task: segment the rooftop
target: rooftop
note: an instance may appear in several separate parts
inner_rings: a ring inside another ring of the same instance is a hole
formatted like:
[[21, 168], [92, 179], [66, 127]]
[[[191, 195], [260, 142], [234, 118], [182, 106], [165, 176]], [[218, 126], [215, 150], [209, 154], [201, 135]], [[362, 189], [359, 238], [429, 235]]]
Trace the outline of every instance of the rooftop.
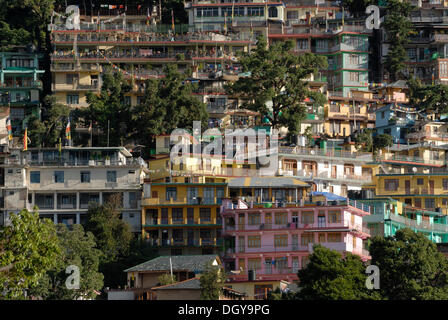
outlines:
[[165, 271], [170, 270], [170, 258], [173, 271], [181, 271], [198, 272], [202, 272], [205, 268], [208, 263], [216, 261], [220, 262], [219, 256], [215, 255], [183, 255], [181, 256], [161, 256], [138, 265], [124, 270], [124, 272], [144, 272]]
[[200, 280], [198, 277], [194, 277], [196, 278], [193, 278], [178, 282], [171, 284], [155, 287], [152, 288], [152, 290], [198, 290], [201, 288], [200, 285]]

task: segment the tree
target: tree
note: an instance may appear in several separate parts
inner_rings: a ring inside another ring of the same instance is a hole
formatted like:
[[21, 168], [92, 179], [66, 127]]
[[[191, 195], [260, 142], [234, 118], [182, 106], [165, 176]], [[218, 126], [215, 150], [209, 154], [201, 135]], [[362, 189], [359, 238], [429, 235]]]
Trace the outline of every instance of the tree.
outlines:
[[355, 138], [355, 147], [358, 151], [361, 150], [367, 152], [371, 152], [372, 150], [373, 144], [372, 129], [365, 128], [360, 131], [360, 132], [356, 133]]
[[175, 275], [171, 276], [171, 274], [167, 273], [165, 273], [158, 277], [159, 285], [161, 286], [171, 284], [177, 282], [176, 276]]
[[370, 5], [376, 4], [376, 0], [342, 0], [342, 4], [345, 10], [346, 10], [356, 17], [362, 17], [366, 15], [366, 8]]
[[4, 21], [0, 21], [0, 34], [2, 34], [2, 38], [0, 40], [0, 51], [8, 51], [12, 46], [19, 45], [25, 45], [29, 43], [31, 39], [30, 33], [26, 30], [22, 28], [16, 29], [11, 29], [10, 25]]
[[203, 274], [201, 274], [200, 281], [200, 285], [201, 289], [200, 298], [202, 300], [218, 300], [221, 294], [223, 285], [225, 284], [226, 277], [223, 269], [217, 266], [213, 266], [210, 262], [206, 267]]
[[365, 284], [367, 275], [365, 274], [366, 266], [359, 257], [348, 252], [345, 258], [338, 252], [324, 247], [320, 245], [315, 245], [313, 254], [310, 254], [308, 266], [298, 271], [299, 281], [299, 291], [296, 295], [299, 300], [349, 300], [378, 299], [379, 297], [375, 292], [367, 289]]
[[30, 212], [25, 209], [16, 214], [11, 213], [10, 218], [11, 224], [0, 229], [0, 297], [6, 299], [24, 299], [26, 296], [26, 291], [33, 288], [38, 284], [38, 280], [49, 270], [54, 267], [60, 252], [58, 240], [53, 222], [47, 219], [41, 220], [37, 211]]
[[[79, 298], [88, 299], [96, 298], [95, 290], [100, 291], [103, 285], [103, 275], [98, 271], [101, 252], [95, 248], [96, 244], [93, 234], [89, 232], [84, 232], [82, 225], [74, 225], [70, 231], [65, 224], [59, 224], [56, 228], [61, 250], [61, 254], [58, 259], [57, 266], [47, 272], [39, 282], [39, 285], [31, 292], [34, 296], [38, 296], [46, 300], [75, 300]], [[65, 283], [68, 276], [65, 269], [71, 265], [78, 266], [80, 274], [80, 289], [68, 289]]]
[[164, 67], [165, 77], [160, 79], [150, 79], [146, 82], [145, 95], [142, 103], [136, 106], [133, 112], [133, 119], [135, 131], [134, 138], [142, 144], [146, 144], [153, 139], [154, 135], [159, 135], [165, 133], [170, 133], [177, 128], [187, 129], [191, 130], [193, 126], [193, 120], [200, 121], [204, 129], [208, 127], [208, 115], [205, 104], [201, 102], [198, 98], [192, 95], [195, 86], [187, 80], [187, 73], [179, 73], [175, 65], [168, 65]]
[[97, 248], [101, 250], [102, 254], [100, 262], [108, 262], [113, 261], [122, 256], [125, 256], [129, 254], [130, 247], [133, 236], [132, 234], [130, 225], [121, 219], [120, 218], [121, 209], [118, 203], [122, 201], [118, 197], [101, 206], [95, 205], [90, 206], [87, 215], [87, 219], [84, 226], [86, 231], [92, 232], [96, 240]]
[[410, 103], [415, 106], [419, 109], [425, 112], [434, 114], [440, 120], [440, 115], [448, 113], [448, 86], [443, 84], [429, 85], [424, 85], [419, 81], [415, 79], [410, 79], [408, 83], [410, 90]]
[[44, 99], [42, 121], [35, 116], [30, 117], [28, 124], [28, 135], [31, 141], [30, 146], [33, 147], [53, 147], [60, 142], [58, 138], [65, 139], [65, 130], [70, 112], [70, 107], [60, 103], [58, 103], [55, 96], [46, 96]]
[[372, 258], [371, 263], [379, 267], [380, 273], [380, 290], [381, 294], [385, 299], [396, 300], [411, 300], [448, 299], [448, 262], [445, 256], [437, 250], [436, 245], [428, 239], [421, 233], [417, 233], [408, 228], [404, 228], [397, 231], [394, 236], [385, 238], [380, 237], [376, 237], [372, 239], [369, 249]]
[[124, 78], [122, 72], [114, 72], [108, 67], [102, 75], [102, 86], [99, 94], [91, 92], [87, 92], [87, 101], [90, 106], [81, 111], [81, 115], [84, 119], [87, 125], [91, 121], [95, 121], [104, 134], [100, 142], [103, 146], [107, 146], [108, 136], [110, 146], [120, 146], [124, 144], [129, 137], [132, 127], [130, 123], [131, 119], [130, 105], [125, 102], [125, 96], [132, 91], [132, 86]]
[[391, 135], [387, 134], [382, 134], [374, 137], [373, 138], [373, 150], [374, 154], [376, 154], [378, 150], [385, 149], [383, 148], [391, 147], [393, 144], [393, 138]]
[[327, 67], [326, 58], [311, 53], [295, 54], [292, 50], [294, 44], [290, 41], [274, 43], [268, 47], [266, 39], [260, 35], [256, 48], [251, 53], [242, 53], [239, 61], [244, 71], [250, 73], [250, 77], [241, 77], [235, 82], [227, 86], [229, 94], [239, 95], [245, 101], [241, 107], [260, 113], [261, 117], [268, 120], [271, 126], [276, 128], [287, 127], [291, 134], [298, 134], [300, 130], [300, 122], [305, 116], [306, 112], [304, 100], [310, 97], [317, 105], [323, 105], [326, 100], [325, 96], [318, 92], [310, 91], [307, 79], [319, 70]]
[[387, 4], [385, 20], [383, 24], [387, 34], [390, 45], [388, 51], [385, 63], [385, 68], [388, 70], [392, 80], [396, 80], [403, 75], [399, 73], [405, 68], [405, 62], [407, 59], [407, 54], [404, 45], [409, 42], [408, 36], [412, 31], [412, 23], [408, 18], [413, 8], [414, 7], [407, 2], [398, 0], [388, 0]]

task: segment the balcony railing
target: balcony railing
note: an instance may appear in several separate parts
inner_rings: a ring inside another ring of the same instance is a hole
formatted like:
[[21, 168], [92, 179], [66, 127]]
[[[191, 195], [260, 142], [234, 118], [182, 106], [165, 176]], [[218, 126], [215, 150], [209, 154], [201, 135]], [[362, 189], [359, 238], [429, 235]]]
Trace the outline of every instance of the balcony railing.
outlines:
[[365, 152], [352, 152], [340, 150], [332, 149], [309, 148], [295, 147], [285, 147], [281, 146], [278, 150], [279, 154], [293, 154], [310, 156], [321, 157], [332, 157], [330, 158], [336, 157], [340, 158], [361, 159], [367, 161], [372, 161], [372, 154]]

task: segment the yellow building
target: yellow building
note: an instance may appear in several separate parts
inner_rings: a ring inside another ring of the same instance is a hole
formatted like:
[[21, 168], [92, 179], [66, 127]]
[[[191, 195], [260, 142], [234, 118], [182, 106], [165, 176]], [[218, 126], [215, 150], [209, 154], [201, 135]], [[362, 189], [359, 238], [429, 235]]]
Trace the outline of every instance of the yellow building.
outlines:
[[192, 183], [185, 182], [185, 177], [172, 177], [171, 182], [153, 183], [145, 182], [144, 191], [144, 197], [142, 201], [142, 227], [143, 237], [159, 248], [159, 254], [177, 255], [194, 254], [212, 254], [217, 253], [221, 243], [220, 239], [221, 227], [220, 207], [222, 199], [228, 197], [227, 183], [222, 179], [201, 177], [200, 182]]
[[406, 167], [398, 168], [388, 173], [378, 173], [381, 167], [377, 166], [373, 168], [372, 183], [363, 187], [364, 190], [370, 193], [370, 197], [382, 198], [389, 197], [402, 202], [410, 207], [421, 208], [430, 211], [437, 211], [448, 215], [448, 172], [438, 173], [437, 172], [431, 173], [429, 168], [408, 167], [411, 169], [405, 170]]

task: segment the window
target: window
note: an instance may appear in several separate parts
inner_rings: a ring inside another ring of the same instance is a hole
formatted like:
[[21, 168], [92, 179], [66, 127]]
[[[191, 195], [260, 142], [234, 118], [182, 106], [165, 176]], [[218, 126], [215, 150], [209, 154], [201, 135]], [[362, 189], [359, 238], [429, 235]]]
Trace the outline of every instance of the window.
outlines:
[[77, 94], [67, 94], [66, 99], [66, 103], [69, 104], [79, 104], [79, 95]]
[[64, 183], [64, 171], [55, 171], [54, 174], [54, 182], [57, 183]]
[[435, 199], [433, 198], [426, 198], [425, 201], [425, 208], [428, 209], [434, 209], [435, 207]]
[[415, 198], [414, 201], [414, 206], [420, 208], [422, 207], [421, 198]]
[[444, 190], [448, 190], [448, 179], [443, 179], [443, 183], [441, 184], [443, 184], [443, 188]]
[[261, 223], [260, 214], [248, 214], [248, 224], [251, 225], [259, 225]]
[[261, 269], [261, 259], [259, 258], [255, 259], [248, 259], [248, 270], [257, 270]]
[[167, 187], [166, 190], [166, 200], [174, 199], [172, 200], [176, 201], [177, 199], [177, 188], [175, 187]]
[[314, 212], [312, 211], [305, 211], [303, 212], [302, 213], [302, 224], [310, 224], [314, 223]]
[[417, 181], [417, 185], [423, 185], [424, 183], [424, 182], [423, 178], [418, 178]]
[[184, 222], [183, 221], [183, 208], [172, 208], [172, 219], [174, 223]]
[[264, 8], [262, 7], [249, 7], [247, 8], [248, 16], [256, 16], [260, 17], [264, 16]]
[[211, 222], [211, 208], [200, 208], [200, 219], [201, 223], [206, 222]]
[[313, 242], [314, 238], [313, 240], [313, 234], [302, 234], [301, 237], [301, 245], [303, 246], [307, 246], [308, 244], [309, 243], [313, 243], [314, 241]]
[[341, 233], [328, 233], [327, 240], [327, 242], [341, 242]]
[[196, 16], [199, 17], [218, 17], [218, 8], [198, 8], [196, 12], [197, 12]]
[[288, 245], [288, 235], [274, 235], [274, 246], [277, 247], [287, 247]]
[[76, 74], [66, 74], [66, 84], [72, 84], [76, 82], [77, 82], [78, 78], [78, 75]]
[[298, 18], [298, 11], [288, 11], [287, 14], [287, 20], [297, 20]]
[[339, 211], [329, 211], [328, 214], [328, 223], [340, 223], [341, 221], [341, 212]]
[[385, 190], [388, 191], [397, 191], [399, 187], [399, 180], [397, 179], [387, 179], [384, 181], [385, 185]]
[[90, 171], [81, 171], [80, 176], [81, 183], [90, 183]]
[[355, 82], [359, 82], [359, 73], [357, 72], [349, 72], [349, 77], [350, 81]]
[[[236, 5], [233, 9], [233, 13], [234, 17], [240, 17], [245, 15], [244, 12], [244, 7], [236, 7]], [[232, 7], [221, 8], [223, 18], [225, 16], [225, 12], [227, 12], [227, 16], [229, 19], [232, 15]]]
[[274, 18], [278, 17], [278, 15], [277, 8], [275, 7], [270, 7], [269, 10], [269, 17]]
[[33, 183], [40, 183], [40, 171], [31, 171], [30, 174], [30, 182]]
[[287, 213], [275, 213], [275, 224], [280, 225], [286, 225], [287, 223], [288, 216]]
[[260, 248], [261, 246], [261, 237], [259, 236], [248, 236], [248, 248]]
[[117, 182], [116, 171], [107, 171], [107, 182]]

